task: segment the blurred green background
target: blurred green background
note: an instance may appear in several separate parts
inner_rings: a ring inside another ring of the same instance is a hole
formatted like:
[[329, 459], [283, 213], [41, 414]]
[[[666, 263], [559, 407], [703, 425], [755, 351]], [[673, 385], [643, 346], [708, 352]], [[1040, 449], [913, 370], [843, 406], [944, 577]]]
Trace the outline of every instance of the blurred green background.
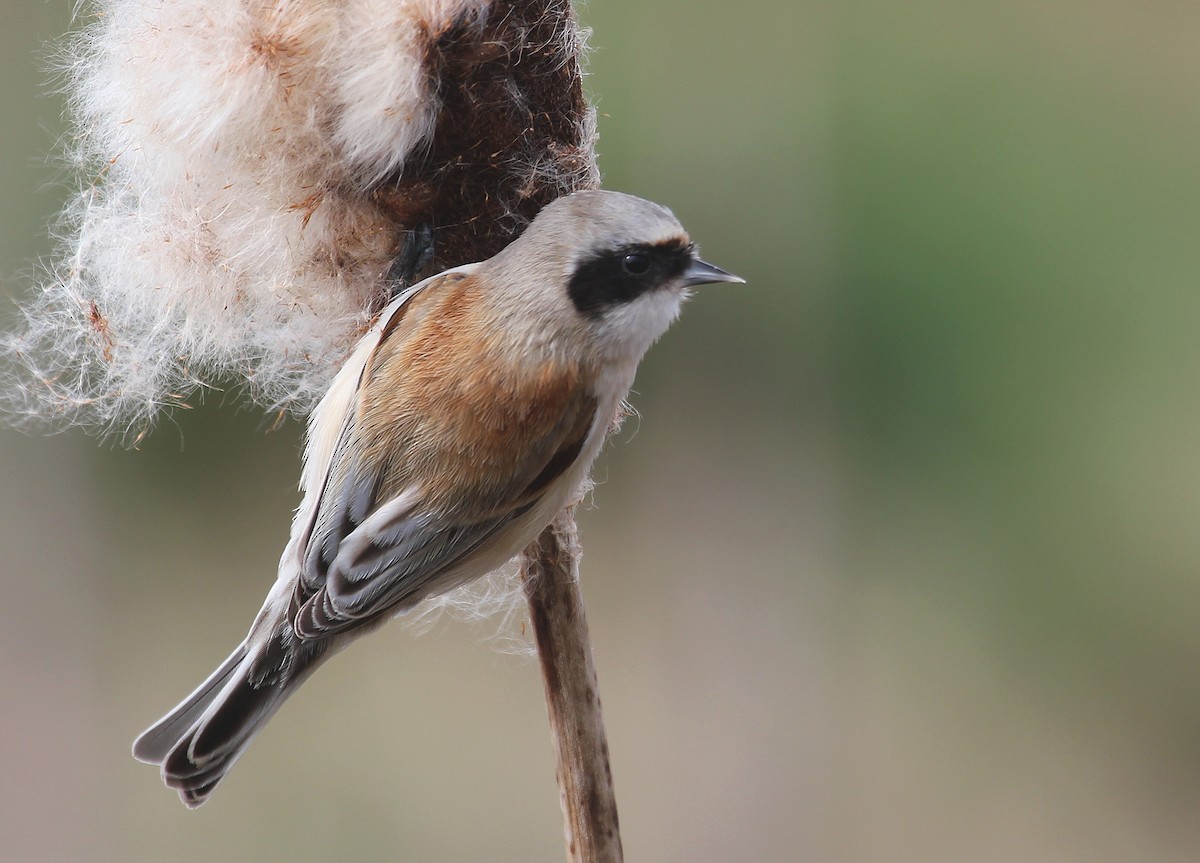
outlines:
[[[829, 3], [608, 0], [582, 9], [594, 30], [590, 85], [599, 102], [606, 184], [672, 205], [712, 260], [748, 278], [748, 287], [704, 289], [641, 368], [632, 420], [599, 463], [594, 508], [582, 513], [585, 587], [605, 703], [627, 858], [639, 861], [1196, 861], [1200, 856], [1200, 342], [1200, 109], [1200, 5], [1184, 2]], [[197, 683], [241, 637], [271, 579], [296, 497], [298, 426], [268, 433], [264, 417], [213, 398], [128, 453], [77, 433], [45, 438], [0, 433], [0, 683], [0, 857], [13, 861], [313, 860], [514, 861], [562, 859], [560, 819], [536, 664], [492, 651], [479, 628], [450, 622], [419, 638], [393, 625], [337, 658], [275, 719], [207, 807], [189, 813], [127, 749], [134, 735]], [[5, 296], [19, 296], [67, 184], [47, 157], [63, 127], [45, 75], [45, 43], [68, 29], [68, 2], [9, 3], [0, 44], [0, 272]]]

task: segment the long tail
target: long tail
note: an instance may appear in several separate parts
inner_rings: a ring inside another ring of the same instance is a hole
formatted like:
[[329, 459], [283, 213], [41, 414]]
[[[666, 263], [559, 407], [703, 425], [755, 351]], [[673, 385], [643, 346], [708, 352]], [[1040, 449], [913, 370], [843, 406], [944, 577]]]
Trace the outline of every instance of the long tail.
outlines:
[[186, 807], [199, 807], [246, 749], [253, 737], [326, 656], [326, 645], [295, 642], [288, 627], [263, 643], [243, 642], [210, 677], [173, 710], [139, 736], [133, 744], [133, 755], [138, 761], [160, 765], [164, 783], [177, 790]]

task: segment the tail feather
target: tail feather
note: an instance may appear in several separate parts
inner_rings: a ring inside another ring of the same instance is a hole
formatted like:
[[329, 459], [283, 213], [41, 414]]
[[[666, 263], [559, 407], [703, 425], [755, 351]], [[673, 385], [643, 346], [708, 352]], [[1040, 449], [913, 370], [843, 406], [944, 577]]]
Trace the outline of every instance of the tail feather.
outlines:
[[209, 709], [176, 743], [160, 764], [165, 784], [178, 790], [184, 803], [191, 808], [201, 805], [219, 782], [240, 757], [255, 735], [278, 709], [294, 688], [293, 681], [254, 687], [240, 669], [238, 675], [225, 687]]
[[132, 753], [134, 758], [145, 763], [160, 764], [181, 738], [218, 696], [247, 655], [247, 644], [243, 643], [194, 691], [169, 713], [144, 732], [134, 741]]
[[[251, 649], [246, 641], [199, 687], [178, 706], [135, 740], [133, 756], [141, 761], [160, 765], [164, 783], [178, 791], [183, 802], [191, 809], [201, 805], [245, 750], [255, 735], [303, 680], [320, 664], [319, 660], [326, 652], [326, 645], [298, 645], [289, 638], [278, 635]], [[286, 644], [288, 674], [277, 674], [264, 681], [256, 660], [282, 639]]]

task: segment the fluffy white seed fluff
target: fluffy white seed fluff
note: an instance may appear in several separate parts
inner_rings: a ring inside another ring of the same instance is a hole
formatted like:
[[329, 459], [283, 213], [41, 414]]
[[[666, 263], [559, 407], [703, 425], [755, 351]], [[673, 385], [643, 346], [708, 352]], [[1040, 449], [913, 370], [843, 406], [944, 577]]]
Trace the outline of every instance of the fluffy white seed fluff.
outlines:
[[359, 0], [343, 5], [339, 30], [344, 50], [331, 81], [339, 108], [333, 138], [348, 167], [359, 174], [359, 180], [370, 184], [399, 169], [405, 159], [433, 129], [432, 95], [424, 92], [427, 82], [420, 61], [424, 37], [439, 30], [471, 8], [481, 9], [484, 4], [450, 0], [425, 0], [419, 3], [405, 3], [392, 0]]
[[146, 427], [158, 408], [180, 400], [198, 385], [245, 384], [259, 404], [304, 412], [316, 401], [353, 338], [359, 333], [398, 243], [398, 228], [361, 192], [365, 185], [400, 169], [432, 133], [438, 105], [423, 71], [422, 37], [438, 32], [456, 17], [487, 6], [480, 0], [212, 0], [100, 0], [94, 21], [69, 44], [66, 56], [81, 192], [63, 214], [57, 260], [26, 309], [24, 327], [5, 347], [29, 373], [4, 383], [18, 415], [132, 431]]

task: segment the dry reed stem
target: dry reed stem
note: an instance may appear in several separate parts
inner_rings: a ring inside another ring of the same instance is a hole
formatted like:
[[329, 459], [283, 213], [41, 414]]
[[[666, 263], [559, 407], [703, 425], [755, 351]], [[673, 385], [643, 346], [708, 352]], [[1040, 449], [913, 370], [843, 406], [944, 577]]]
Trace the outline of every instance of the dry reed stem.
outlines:
[[571, 863], [621, 863], [623, 858], [612, 774], [596, 675], [592, 659], [587, 622], [578, 577], [579, 548], [572, 508], [567, 508], [525, 551], [521, 573], [537, 647], [553, 741], [568, 857]]

